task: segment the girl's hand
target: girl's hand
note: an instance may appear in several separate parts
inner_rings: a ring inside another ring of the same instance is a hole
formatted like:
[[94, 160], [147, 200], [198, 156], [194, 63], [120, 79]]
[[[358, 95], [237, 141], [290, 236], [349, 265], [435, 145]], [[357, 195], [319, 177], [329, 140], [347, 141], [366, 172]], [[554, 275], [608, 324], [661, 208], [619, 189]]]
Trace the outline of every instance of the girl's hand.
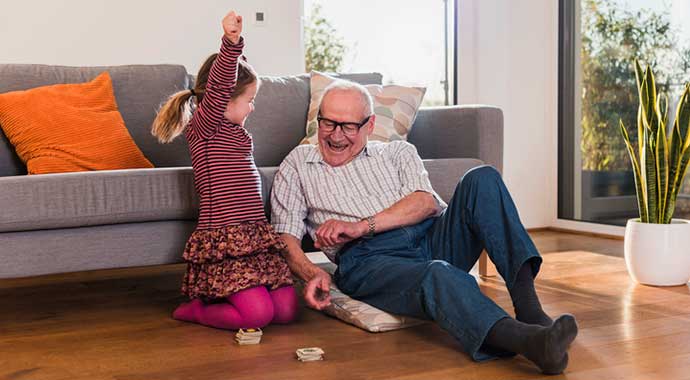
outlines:
[[240, 38], [242, 30], [242, 16], [237, 15], [234, 11], [230, 11], [224, 18], [222, 21], [222, 24], [225, 35], [233, 44], [237, 44]]

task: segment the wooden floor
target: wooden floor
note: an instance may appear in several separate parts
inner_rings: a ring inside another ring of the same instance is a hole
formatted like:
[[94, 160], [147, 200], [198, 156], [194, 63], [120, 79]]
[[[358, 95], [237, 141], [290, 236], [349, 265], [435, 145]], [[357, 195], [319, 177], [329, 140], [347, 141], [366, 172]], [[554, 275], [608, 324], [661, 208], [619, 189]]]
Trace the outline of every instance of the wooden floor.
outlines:
[[[94, 272], [26, 279], [0, 280], [0, 379], [119, 379], [123, 380], [176, 379], [316, 379], [434, 379], [533, 379], [542, 377], [530, 363], [520, 357], [481, 363], [473, 363], [449, 336], [432, 324], [381, 334], [371, 334], [306, 309], [299, 322], [288, 326], [268, 326], [260, 346], [238, 346], [233, 343], [233, 333], [177, 322], [168, 317], [179, 301], [178, 287], [183, 267], [175, 266]], [[577, 316], [581, 331], [570, 353], [570, 365], [565, 374], [555, 378], [582, 379], [690, 379], [690, 292], [688, 287], [654, 288], [635, 284], [628, 278], [622, 257], [622, 241], [552, 232], [534, 232], [533, 237], [545, 260], [537, 284], [545, 309], [553, 315], [568, 312]], [[509, 311], [510, 301], [501, 280], [490, 279], [480, 282], [483, 291]], [[295, 348], [319, 345], [326, 351], [326, 361], [301, 364], [293, 358]]]

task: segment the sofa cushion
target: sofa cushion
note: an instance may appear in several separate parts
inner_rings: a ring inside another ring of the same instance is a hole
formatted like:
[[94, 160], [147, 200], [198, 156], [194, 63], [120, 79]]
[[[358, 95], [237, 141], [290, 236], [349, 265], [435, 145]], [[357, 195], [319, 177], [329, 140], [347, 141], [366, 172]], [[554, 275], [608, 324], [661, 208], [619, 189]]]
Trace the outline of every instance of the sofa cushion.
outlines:
[[[140, 169], [107, 171], [0, 177], [0, 227], [0, 232], [37, 230], [139, 222], [173, 220], [196, 220], [198, 213], [198, 201], [191, 167]], [[274, 175], [279, 167], [259, 168], [262, 184], [262, 198], [268, 201]], [[269, 203], [265, 202], [266, 213], [270, 216]]]
[[[0, 232], [76, 227], [96, 225], [171, 220], [195, 220], [198, 214], [198, 204], [191, 167], [140, 169], [19, 176], [0, 177]], [[445, 202], [449, 201], [459, 180], [466, 171], [484, 163], [475, 159], [438, 159], [423, 161], [434, 189]], [[279, 167], [259, 167], [262, 183], [262, 190], [266, 213], [270, 216], [269, 201], [273, 178]]]
[[198, 204], [195, 191], [192, 169], [188, 168], [175, 168], [139, 169], [50, 174], [31, 176], [0, 177], [0, 232], [91, 226], [96, 225], [182, 219], [196, 219]]
[[424, 165], [429, 174], [429, 178], [433, 188], [437, 193], [445, 202], [449, 202], [452, 197], [459, 182], [463, 175], [469, 170], [477, 166], [485, 164], [481, 160], [469, 158], [458, 158], [454, 159], [441, 159], [423, 160]]
[[259, 170], [261, 178], [262, 188], [262, 198], [264, 202], [264, 206], [265, 214], [270, 218], [271, 213], [270, 210], [270, 194], [275, 174], [277, 173], [279, 166], [271, 166], [269, 167], [260, 167]]
[[68, 272], [177, 263], [183, 260], [181, 253], [187, 239], [196, 226], [194, 221], [171, 220], [145, 223], [128, 223], [112, 225], [2, 233], [0, 240], [0, 279], [7, 278], [32, 276]]
[[[180, 65], [138, 65], [87, 67], [76, 67], [30, 64], [0, 64], [0, 93], [19, 90], [60, 83], [81, 83], [90, 81], [103, 71], [108, 71], [111, 75], [116, 102], [131, 136], [147, 158], [157, 167], [189, 166], [191, 163], [185, 139], [178, 139], [171, 144], [160, 145], [150, 133], [150, 126], [161, 103], [173, 92], [188, 88], [189, 80], [185, 68]], [[16, 159], [7, 160], [7, 157], [16, 157], [3, 135], [0, 139], [0, 176], [15, 175], [27, 172]]]
[[0, 176], [8, 176], [23, 175], [27, 174], [27, 168], [18, 156], [14, 148], [4, 134], [4, 133], [0, 127]]
[[[261, 77], [261, 85], [255, 101], [256, 110], [247, 119], [245, 126], [252, 135], [254, 142], [254, 157], [258, 166], [278, 166], [282, 160], [305, 136], [305, 128], [310, 99], [310, 74], [303, 74], [294, 76], [272, 77], [267, 76]], [[381, 74], [375, 73], [365, 73], [361, 74], [343, 74], [334, 76], [364, 84], [381, 84], [382, 80]]]

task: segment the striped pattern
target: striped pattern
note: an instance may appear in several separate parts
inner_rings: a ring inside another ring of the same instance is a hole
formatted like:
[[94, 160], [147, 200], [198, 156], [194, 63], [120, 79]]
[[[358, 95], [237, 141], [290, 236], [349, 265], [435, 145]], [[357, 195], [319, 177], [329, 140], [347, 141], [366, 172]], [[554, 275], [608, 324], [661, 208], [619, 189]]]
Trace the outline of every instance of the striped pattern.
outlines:
[[[308, 232], [314, 239], [316, 229], [327, 220], [332, 219], [354, 222], [376, 214], [388, 208], [407, 195], [415, 191], [425, 191], [433, 194], [442, 207], [446, 206], [431, 186], [427, 172], [414, 146], [404, 141], [396, 141], [391, 143], [369, 142], [363, 151], [347, 165], [332, 167], [323, 161], [318, 146], [310, 145], [299, 145], [283, 161], [274, 180], [271, 202], [272, 208], [272, 223], [277, 232], [290, 234], [300, 239]], [[340, 247], [324, 248], [324, 252], [332, 260]]]
[[253, 158], [253, 145], [252, 138], [242, 126], [230, 123], [223, 115], [235, 86], [237, 71], [237, 62], [244, 45], [243, 38], [236, 46], [224, 37], [221, 50], [210, 72], [205, 94], [186, 131], [191, 154], [195, 180], [195, 186], [200, 199], [199, 219], [197, 229], [212, 229], [245, 222], [265, 220], [261, 191], [261, 180]]

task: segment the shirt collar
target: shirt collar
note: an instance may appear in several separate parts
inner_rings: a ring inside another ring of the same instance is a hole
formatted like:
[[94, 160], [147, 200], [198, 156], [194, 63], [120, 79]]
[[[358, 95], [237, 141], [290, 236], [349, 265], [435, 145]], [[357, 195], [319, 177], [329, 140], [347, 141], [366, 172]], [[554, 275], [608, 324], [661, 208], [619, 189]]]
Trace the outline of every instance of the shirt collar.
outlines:
[[[305, 162], [310, 163], [319, 163], [324, 162], [318, 145], [313, 145], [311, 149], [306, 156]], [[364, 155], [368, 157], [372, 156], [372, 153], [369, 148], [368, 143], [355, 159], [356, 159]]]

